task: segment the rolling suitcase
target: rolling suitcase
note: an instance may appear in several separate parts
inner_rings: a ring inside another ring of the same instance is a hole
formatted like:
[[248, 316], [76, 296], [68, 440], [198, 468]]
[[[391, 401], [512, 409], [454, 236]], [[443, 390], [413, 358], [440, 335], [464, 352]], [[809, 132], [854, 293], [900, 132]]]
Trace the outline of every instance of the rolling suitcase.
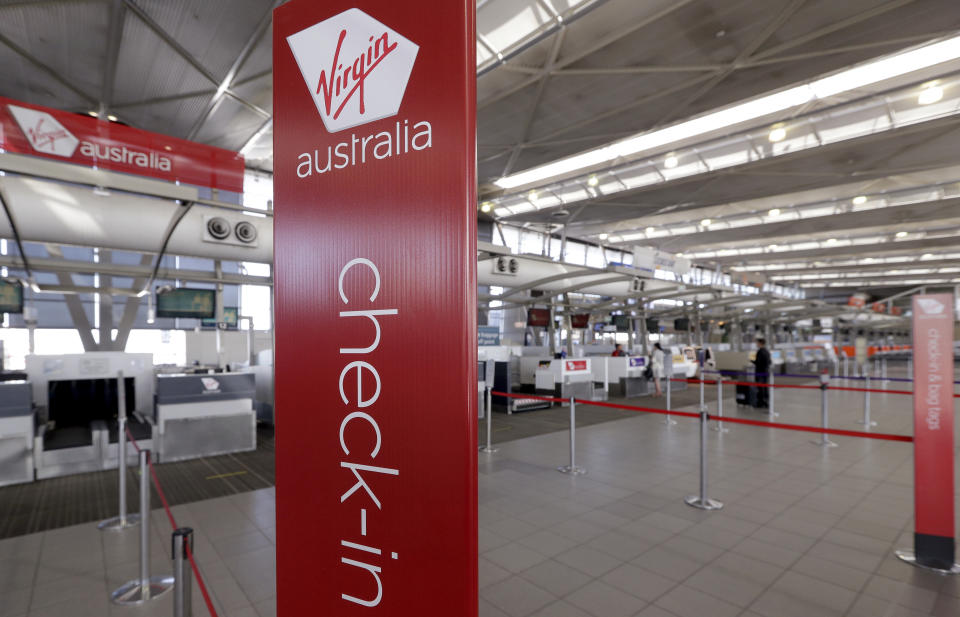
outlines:
[[744, 406], [757, 407], [757, 390], [755, 386], [737, 385], [735, 393], [736, 397], [736, 402], [738, 406]]

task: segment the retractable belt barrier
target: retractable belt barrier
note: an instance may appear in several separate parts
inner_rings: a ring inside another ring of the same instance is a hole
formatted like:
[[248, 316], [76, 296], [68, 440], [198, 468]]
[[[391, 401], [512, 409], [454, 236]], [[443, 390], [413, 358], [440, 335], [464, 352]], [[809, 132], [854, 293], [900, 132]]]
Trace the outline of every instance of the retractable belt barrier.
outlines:
[[[196, 578], [197, 583], [211, 617], [219, 617], [217, 612], [193, 555], [192, 537], [190, 541], [184, 542], [182, 546], [183, 552], [189, 560], [190, 566]], [[159, 496], [169, 522], [173, 529], [175, 537], [182, 528], [179, 528], [158, 478], [150, 456], [147, 456], [147, 462], [152, 482]], [[126, 426], [126, 435], [138, 453], [143, 452], [137, 443], [129, 428]], [[142, 524], [146, 525], [150, 522], [148, 517]], [[145, 479], [141, 478], [141, 482]]]
[[[802, 389], [810, 389], [817, 390], [821, 389], [819, 385], [789, 384], [773, 384], [761, 382], [724, 381], [723, 383], [727, 385], [733, 385], [769, 388]], [[829, 389], [839, 391], [862, 392], [902, 395], [913, 395], [915, 391], [865, 388], [857, 388], [837, 386], [831, 385]], [[702, 381], [704, 384], [713, 385], [717, 383], [716, 380], [709, 380], [687, 379], [674, 378], [670, 381], [698, 384]], [[960, 394], [953, 393], [953, 398], [960, 398]], [[819, 378], [819, 376], [810, 376], [812, 377]]]
[[[770, 422], [723, 416], [722, 422], [729, 423], [831, 435], [864, 438], [902, 442], [912, 442], [914, 437], [907, 435], [902, 435], [828, 428], [775, 422]], [[589, 401], [577, 399], [577, 404], [599, 407], [613, 408], [648, 413], [691, 418], [701, 418], [701, 413], [643, 407], [598, 401]], [[515, 398], [535, 398], [529, 395], [506, 393], [493, 390], [493, 395]], [[569, 402], [569, 398], [536, 397], [545, 400], [557, 402]], [[707, 414], [707, 420], [720, 421], [720, 416]], [[810, 386], [811, 388], [819, 390], [820, 386]]]
[[[744, 371], [722, 370], [717, 371], [704, 371], [705, 374], [718, 374], [724, 376], [751, 375], [758, 377], [765, 377], [769, 375], [765, 373], [753, 373]], [[819, 374], [782, 374], [774, 373], [775, 377], [805, 379], [819, 379]], [[841, 377], [836, 377], [837, 379], [848, 380], [867, 381], [871, 379], [877, 379], [877, 377], [863, 376], [849, 376], [845, 375]], [[913, 378], [883, 377], [878, 377], [882, 381], [887, 381], [913, 383]], [[960, 384], [960, 380], [951, 382], [956, 385]]]
[[[722, 377], [713, 381], [685, 379], [666, 380], [668, 384], [673, 381], [701, 384], [701, 401], [699, 413], [637, 406], [601, 401], [579, 401], [575, 398], [548, 397], [492, 391], [493, 395], [515, 398], [533, 399], [570, 404], [570, 463], [557, 469], [562, 472], [574, 475], [583, 474], [587, 471], [575, 464], [576, 403], [592, 406], [663, 415], [668, 420], [675, 416], [699, 420], [700, 443], [699, 448], [699, 493], [685, 498], [683, 502], [692, 507], [707, 511], [720, 510], [725, 503], [708, 497], [708, 468], [707, 459], [708, 423], [712, 420], [716, 422], [715, 430], [721, 433], [726, 432], [723, 423], [753, 426], [818, 434], [821, 438], [813, 443], [821, 447], [835, 447], [839, 445], [829, 439], [829, 435], [911, 443], [915, 441], [913, 436], [831, 428], [828, 425], [827, 393], [830, 388], [826, 380], [817, 386], [809, 385], [772, 384], [749, 382], [725, 382]], [[724, 383], [762, 387], [780, 387], [804, 389], [816, 389], [821, 391], [821, 427], [722, 416], [723, 393], [722, 388]], [[702, 386], [706, 383], [717, 384], [717, 415], [707, 413], [702, 396]], [[871, 424], [868, 410], [864, 419], [867, 429]]]

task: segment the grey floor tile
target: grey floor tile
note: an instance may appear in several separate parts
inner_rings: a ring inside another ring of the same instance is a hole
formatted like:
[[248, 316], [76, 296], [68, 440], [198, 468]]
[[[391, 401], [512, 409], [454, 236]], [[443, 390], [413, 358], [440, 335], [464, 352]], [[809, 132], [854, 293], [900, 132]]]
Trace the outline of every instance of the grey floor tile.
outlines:
[[764, 542], [751, 538], [747, 538], [732, 549], [736, 553], [755, 559], [773, 564], [782, 567], [788, 567], [798, 560], [801, 555], [800, 552]]
[[601, 580], [610, 585], [646, 601], [652, 602], [670, 590], [678, 584], [675, 580], [668, 578], [632, 564], [625, 564], [604, 575]]
[[483, 557], [480, 557], [478, 565], [479, 577], [479, 586], [481, 589], [495, 583], [503, 580], [511, 576], [511, 572], [496, 565]]
[[703, 617], [707, 615], [711, 617], [735, 617], [741, 612], [741, 608], [715, 597], [704, 593], [686, 585], [680, 585], [657, 600], [654, 604], [675, 614], [679, 617]]
[[513, 617], [525, 617], [541, 609], [557, 599], [553, 595], [539, 587], [519, 577], [512, 577], [485, 588], [481, 593], [481, 598], [489, 602], [492, 606]]
[[617, 589], [601, 581], [594, 581], [582, 587], [565, 598], [567, 602], [571, 603], [597, 617], [631, 617], [644, 608], [647, 603], [640, 599]]
[[622, 561], [605, 552], [590, 547], [586, 545], [582, 545], [555, 556], [556, 560], [569, 566], [578, 569], [594, 578], [599, 577], [620, 565]]
[[526, 547], [531, 548], [539, 553], [548, 557], [552, 557], [568, 550], [577, 545], [577, 542], [548, 530], [541, 530], [521, 538], [517, 541]]
[[799, 599], [806, 601], [832, 613], [841, 614], [845, 613], [855, 600], [857, 593], [835, 584], [813, 578], [796, 572], [791, 571], [783, 574], [769, 589]]
[[804, 555], [791, 569], [796, 572], [821, 580], [836, 584], [852, 591], [858, 592], [862, 590], [871, 576], [868, 572], [833, 562], [811, 555]]
[[519, 573], [547, 559], [545, 556], [537, 552], [518, 543], [511, 543], [485, 553], [485, 556], [490, 562], [514, 574]]
[[535, 617], [593, 617], [591, 614], [563, 600], [560, 600], [547, 606], [533, 616]]
[[663, 548], [657, 546], [641, 555], [630, 563], [679, 582], [684, 580], [702, 567], [701, 563]]
[[554, 560], [548, 560], [535, 565], [523, 572], [520, 576], [532, 583], [558, 597], [564, 597], [591, 581], [592, 577], [579, 570]]
[[745, 608], [754, 602], [765, 590], [765, 586], [719, 568], [703, 568], [684, 582], [685, 586], [691, 587], [740, 607]]
[[891, 603], [923, 613], [931, 613], [938, 600], [938, 592], [880, 576], [873, 576], [866, 585], [864, 593], [870, 596], [879, 598]]

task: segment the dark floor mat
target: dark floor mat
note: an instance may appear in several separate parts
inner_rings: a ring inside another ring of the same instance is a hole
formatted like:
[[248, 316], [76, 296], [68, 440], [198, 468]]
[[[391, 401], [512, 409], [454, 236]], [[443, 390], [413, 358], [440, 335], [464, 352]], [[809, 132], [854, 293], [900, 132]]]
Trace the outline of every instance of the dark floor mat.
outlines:
[[[30, 483], [0, 488], [0, 539], [108, 518], [117, 514], [118, 473], [114, 470], [49, 479]], [[255, 451], [156, 465], [155, 470], [170, 506], [271, 487], [275, 484], [274, 445], [274, 429], [269, 426], [259, 426], [258, 431], [258, 447]], [[128, 508], [133, 512], [138, 502], [139, 471], [135, 468], [128, 468], [127, 492]], [[154, 507], [159, 507], [160, 499], [154, 490], [152, 500]]]

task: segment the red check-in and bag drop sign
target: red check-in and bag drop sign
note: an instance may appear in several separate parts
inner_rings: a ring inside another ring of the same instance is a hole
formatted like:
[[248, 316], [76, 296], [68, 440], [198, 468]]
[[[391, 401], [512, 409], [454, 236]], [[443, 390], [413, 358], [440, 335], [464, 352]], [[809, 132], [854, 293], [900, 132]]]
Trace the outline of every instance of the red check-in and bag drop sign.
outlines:
[[954, 564], [955, 541], [954, 536], [954, 462], [953, 427], [954, 405], [953, 389], [954, 373], [953, 344], [953, 297], [948, 294], [913, 296], [914, 387], [915, 529], [915, 556], [918, 564], [944, 570], [950, 570]]
[[278, 610], [281, 617], [382, 615], [386, 617], [436, 615], [477, 616], [476, 311], [475, 0], [414, 1], [370, 0], [357, 2], [293, 0], [274, 13], [277, 492], [277, 554]]

